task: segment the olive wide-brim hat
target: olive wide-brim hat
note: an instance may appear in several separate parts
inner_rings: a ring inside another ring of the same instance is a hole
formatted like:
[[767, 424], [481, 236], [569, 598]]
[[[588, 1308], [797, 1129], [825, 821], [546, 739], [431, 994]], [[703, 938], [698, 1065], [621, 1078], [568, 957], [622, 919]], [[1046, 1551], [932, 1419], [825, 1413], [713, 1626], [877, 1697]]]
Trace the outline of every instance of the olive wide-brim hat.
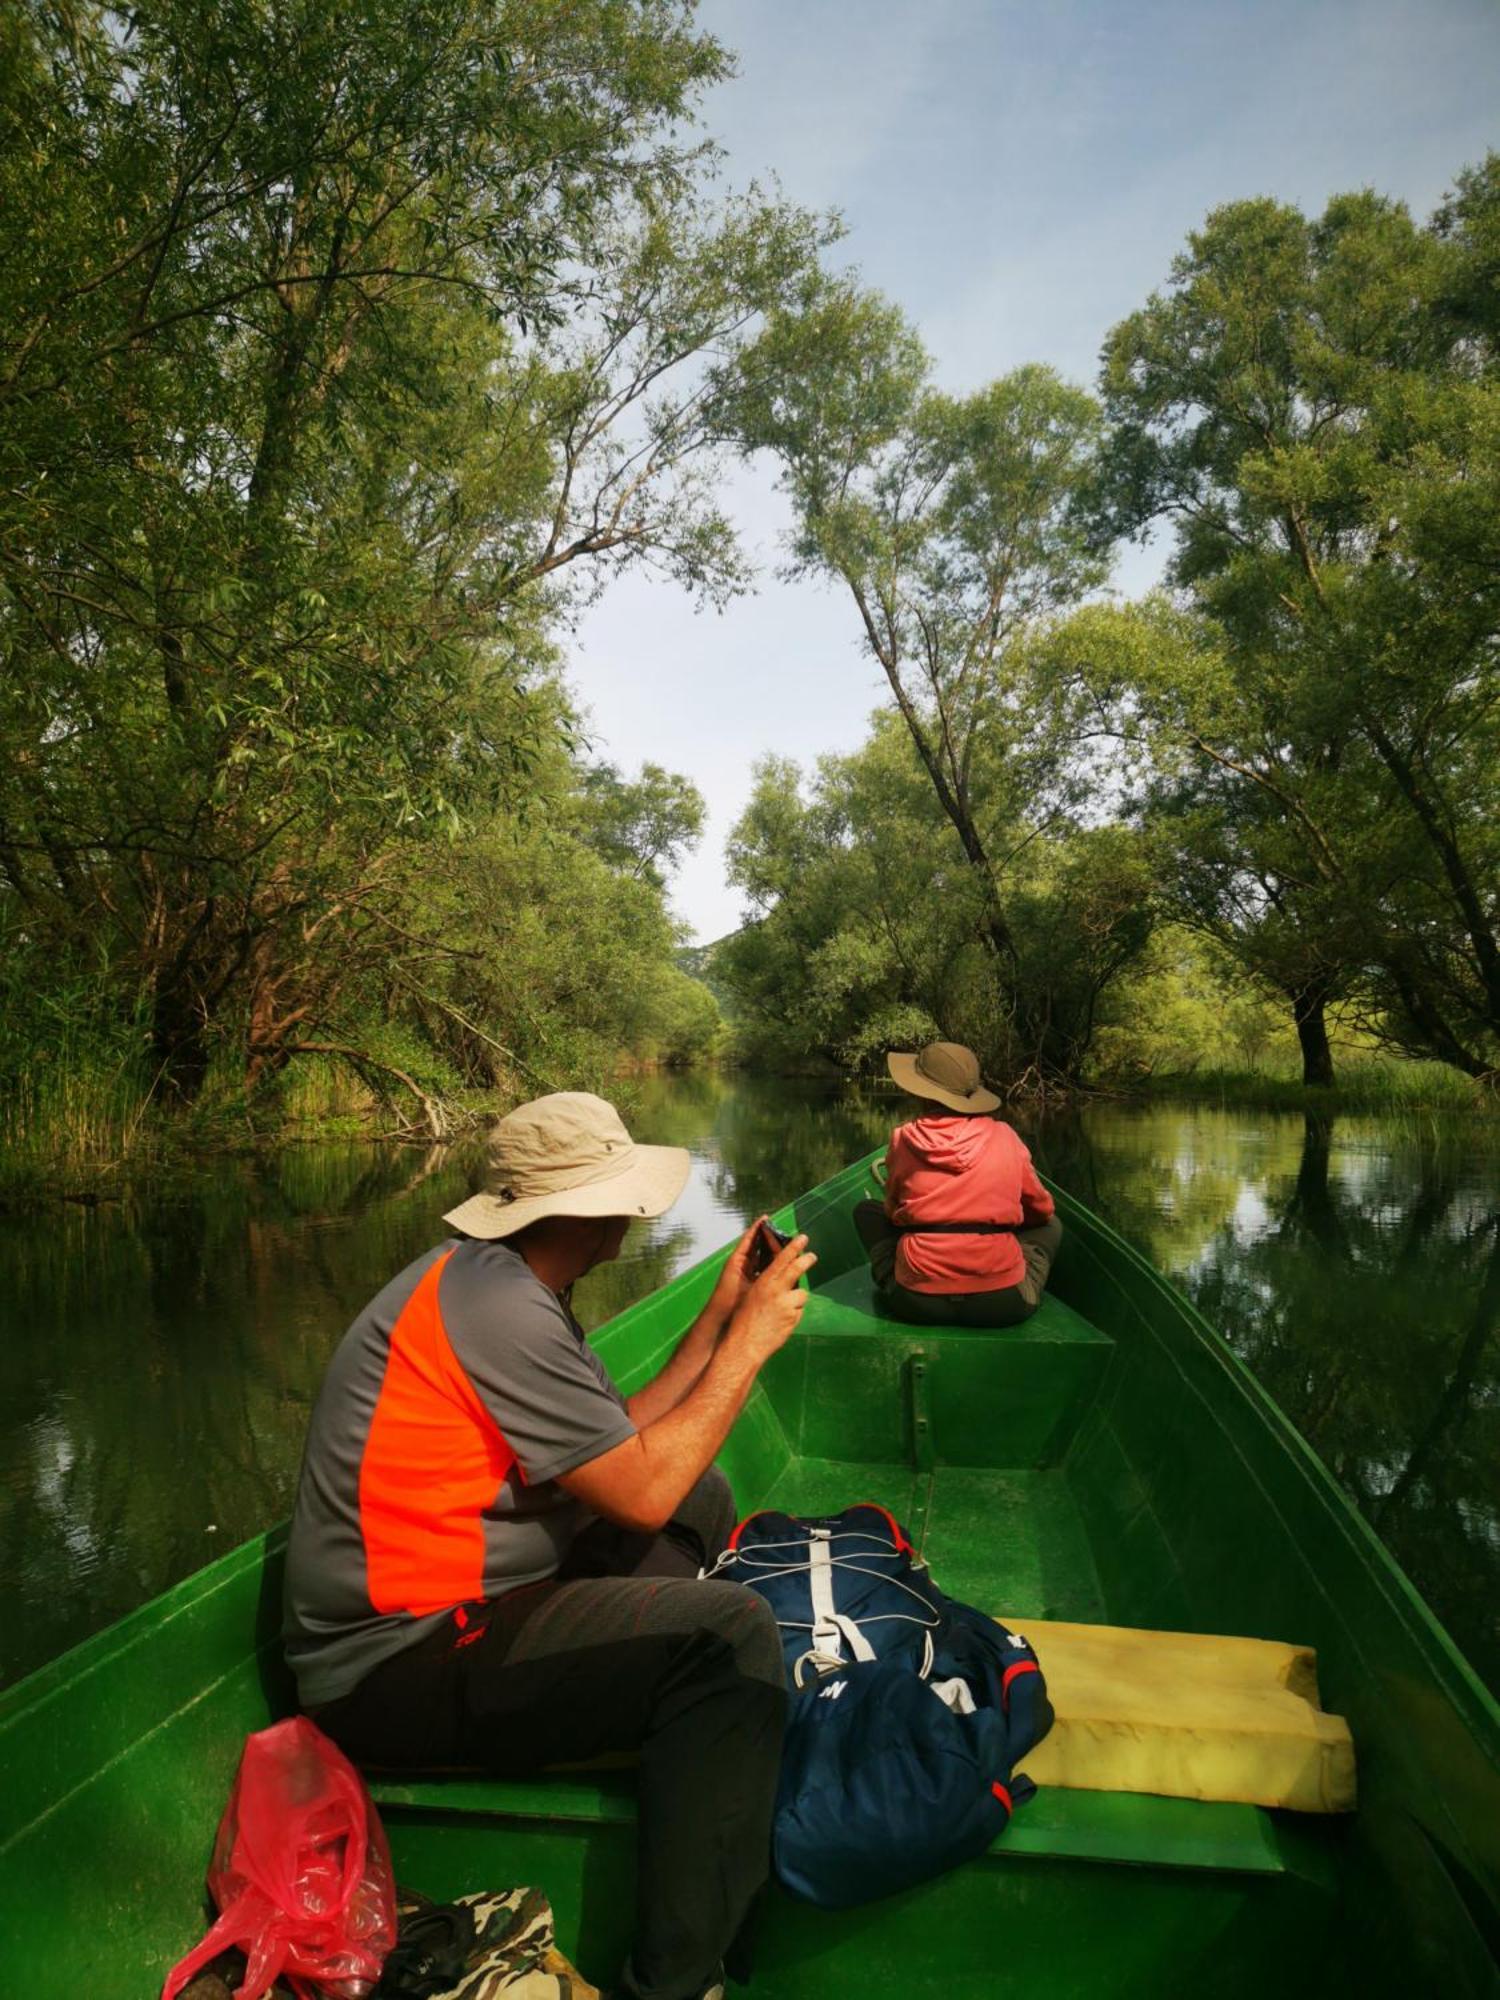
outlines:
[[611, 1104], [588, 1092], [560, 1092], [524, 1104], [497, 1122], [489, 1141], [489, 1187], [443, 1215], [444, 1222], [467, 1236], [493, 1240], [506, 1237], [545, 1217], [656, 1217], [668, 1210], [681, 1194], [690, 1170], [690, 1154], [683, 1148], [636, 1144]]
[[941, 1041], [929, 1044], [915, 1054], [892, 1052], [886, 1058], [891, 1077], [907, 1092], [939, 1103], [959, 1113], [980, 1114], [998, 1109], [1001, 1099], [983, 1086], [978, 1058], [965, 1046]]

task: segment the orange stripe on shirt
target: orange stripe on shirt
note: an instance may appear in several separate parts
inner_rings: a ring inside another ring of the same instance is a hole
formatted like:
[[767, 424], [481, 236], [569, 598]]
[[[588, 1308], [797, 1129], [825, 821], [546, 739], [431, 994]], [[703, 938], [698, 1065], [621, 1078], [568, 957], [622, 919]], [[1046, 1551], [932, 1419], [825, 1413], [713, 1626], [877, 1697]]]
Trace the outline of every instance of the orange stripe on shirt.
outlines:
[[484, 1518], [516, 1458], [453, 1352], [441, 1319], [438, 1292], [446, 1255], [426, 1272], [392, 1328], [389, 1358], [360, 1468], [359, 1505], [370, 1601], [376, 1611], [419, 1616], [484, 1595]]

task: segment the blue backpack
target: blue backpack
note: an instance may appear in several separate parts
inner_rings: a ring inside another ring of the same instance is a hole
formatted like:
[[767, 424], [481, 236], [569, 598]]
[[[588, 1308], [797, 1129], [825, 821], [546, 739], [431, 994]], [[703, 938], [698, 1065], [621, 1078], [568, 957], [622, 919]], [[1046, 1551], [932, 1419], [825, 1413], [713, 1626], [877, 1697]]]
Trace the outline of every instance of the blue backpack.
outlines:
[[911, 1886], [984, 1851], [1035, 1787], [1013, 1767], [1050, 1728], [1053, 1714], [1036, 1656], [1023, 1638], [937, 1589], [895, 1518], [876, 1504], [860, 1504], [819, 1520], [761, 1511], [741, 1522], [711, 1574], [756, 1589], [770, 1605], [781, 1628], [791, 1701], [773, 1832], [774, 1871], [790, 1890], [824, 1907], [846, 1907]]

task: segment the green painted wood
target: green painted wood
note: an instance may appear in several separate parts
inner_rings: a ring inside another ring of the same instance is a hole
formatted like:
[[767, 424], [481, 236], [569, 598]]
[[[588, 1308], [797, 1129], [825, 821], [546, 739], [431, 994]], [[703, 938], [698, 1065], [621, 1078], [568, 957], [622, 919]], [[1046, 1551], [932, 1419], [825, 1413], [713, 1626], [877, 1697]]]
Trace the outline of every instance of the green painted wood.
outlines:
[[925, 1496], [937, 1463], [936, 1441], [933, 1423], [931, 1383], [931, 1357], [922, 1349], [915, 1349], [906, 1357], [904, 1369], [907, 1410], [907, 1431], [911, 1441], [913, 1467], [922, 1477], [925, 1516]]
[[[1274, 1875], [1283, 1872], [1282, 1852], [1272, 1815], [1255, 1806], [1196, 1802], [1142, 1795], [1055, 1789], [1037, 1795], [995, 1844], [992, 1853], [1137, 1866], [1217, 1870]], [[635, 1818], [635, 1785], [629, 1772], [508, 1781], [462, 1776], [414, 1780], [384, 1776], [370, 1786], [382, 1813], [437, 1812], [493, 1819], [529, 1819], [626, 1824]]]
[[800, 1453], [870, 1463], [913, 1458], [919, 1444], [912, 1431], [911, 1362], [920, 1353], [925, 1364], [926, 1439], [936, 1461], [955, 1465], [1035, 1467], [1057, 1464], [1094, 1401], [1115, 1344], [1059, 1300], [1047, 1298], [1031, 1320], [1005, 1331], [911, 1327], [878, 1312], [867, 1269], [844, 1273], [812, 1294], [796, 1339], [777, 1355], [762, 1377], [792, 1447]]
[[[821, 1259], [803, 1328], [752, 1397], [722, 1456], [743, 1503], [818, 1513], [871, 1497], [920, 1527], [924, 1552], [944, 1586], [997, 1612], [1289, 1637], [1318, 1647], [1325, 1703], [1351, 1717], [1361, 1766], [1361, 1811], [1336, 1824], [1179, 1801], [1050, 1792], [1030, 1804], [989, 1857], [908, 1895], [835, 1916], [773, 1896], [762, 1941], [760, 1989], [779, 2000], [811, 2000], [853, 1982], [874, 2000], [962, 2000], [1014, 1983], [1043, 1996], [1154, 1993], [1183, 1986], [1225, 1995], [1324, 1993], [1335, 1978], [1375, 1992], [1493, 1994], [1500, 1942], [1500, 1714], [1364, 1523], [1233, 1355], [1144, 1261], [1078, 1205], [1060, 1199], [1067, 1231], [1048, 1304], [1026, 1327], [997, 1334], [902, 1327], [875, 1312], [849, 1210], [872, 1185], [863, 1161], [780, 1212], [778, 1224], [807, 1228]], [[278, 1647], [280, 1535], [246, 1546], [0, 1697], [0, 1994], [149, 1994], [202, 1927], [202, 1872], [243, 1736], [285, 1710], [291, 1696]], [[555, 1901], [561, 1939], [597, 1977], [607, 1975], [629, 1929], [634, 1841], [629, 1776], [565, 1774], [512, 1790], [504, 1813], [481, 1780], [384, 1792], [398, 1873], [429, 1894], [539, 1880]], [[597, 1338], [627, 1387], [650, 1373], [714, 1282], [716, 1257], [619, 1317]], [[911, 1355], [925, 1357], [923, 1397], [911, 1395]]]
[[[1236, 1870], [1155, 1868], [1019, 1856], [997, 1849], [984, 1860], [900, 1895], [842, 1913], [818, 1910], [771, 1889], [759, 1921], [752, 2000], [827, 2000], [829, 1992], [898, 2000], [989, 2000], [1013, 1990], [1063, 2000], [1112, 2000], [1182, 1991], [1230, 2000], [1265, 2000], [1265, 1995], [1325, 1996], [1342, 1967], [1341, 1926], [1328, 1922], [1329, 1899], [1290, 1876]], [[616, 1965], [628, 1941], [635, 1848], [633, 1825], [620, 1821], [583, 1830], [567, 1822], [486, 1821], [483, 1852], [493, 1879], [513, 1880], [532, 1866], [543, 1870], [562, 1935], [579, 1941], [584, 1968]], [[392, 1815], [399, 1865], [418, 1886], [452, 1880], [475, 1860], [474, 1836], [461, 1816]]]

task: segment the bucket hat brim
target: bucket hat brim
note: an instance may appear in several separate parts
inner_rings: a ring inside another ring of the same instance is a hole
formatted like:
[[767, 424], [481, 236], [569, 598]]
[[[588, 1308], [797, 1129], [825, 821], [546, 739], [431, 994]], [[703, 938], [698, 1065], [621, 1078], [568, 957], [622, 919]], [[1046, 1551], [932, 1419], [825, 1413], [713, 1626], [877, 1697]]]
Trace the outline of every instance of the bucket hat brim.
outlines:
[[625, 1216], [633, 1219], [658, 1217], [674, 1204], [686, 1184], [692, 1159], [687, 1149], [636, 1144], [628, 1167], [618, 1175], [534, 1196], [504, 1199], [489, 1193], [478, 1193], [445, 1214], [442, 1220], [464, 1235], [490, 1240], [502, 1239], [548, 1216], [586, 1218]]
[[967, 1097], [946, 1089], [918, 1070], [916, 1054], [891, 1052], [887, 1057], [888, 1070], [894, 1081], [908, 1093], [937, 1102], [959, 1113], [975, 1115], [990, 1112], [1000, 1107], [1001, 1098], [981, 1085]]

